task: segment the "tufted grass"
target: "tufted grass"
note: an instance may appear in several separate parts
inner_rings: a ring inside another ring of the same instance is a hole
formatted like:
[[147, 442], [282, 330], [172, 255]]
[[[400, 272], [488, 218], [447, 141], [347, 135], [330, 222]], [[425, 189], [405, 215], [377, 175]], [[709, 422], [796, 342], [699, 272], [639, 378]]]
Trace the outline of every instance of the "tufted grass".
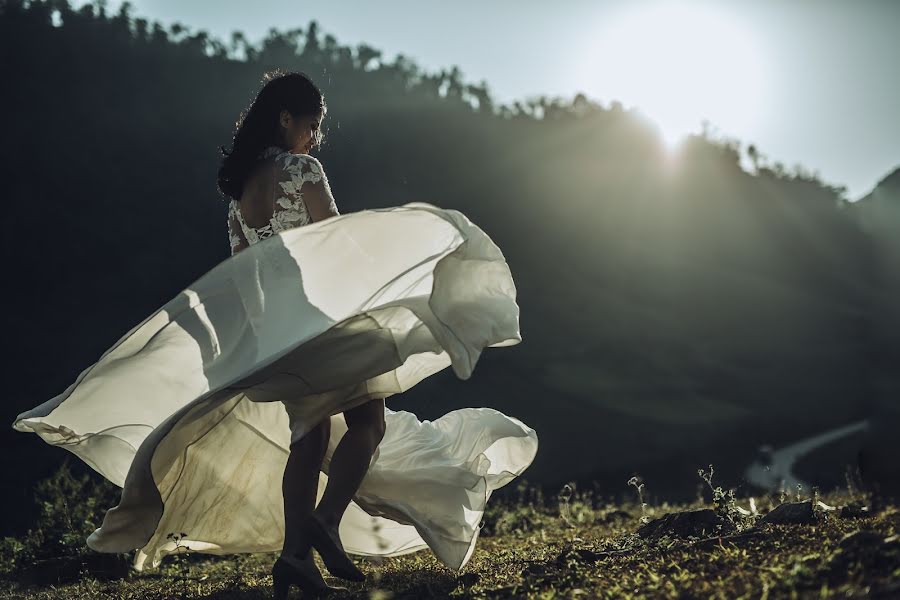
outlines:
[[[331, 579], [319, 561], [328, 582], [344, 584], [350, 591], [332, 597], [377, 599], [422, 598], [763, 598], [900, 597], [900, 510], [892, 504], [862, 517], [841, 517], [840, 507], [867, 500], [847, 492], [818, 497], [815, 523], [778, 525], [762, 524], [759, 517], [746, 517], [729, 535], [694, 538], [662, 537], [650, 542], [637, 535], [642, 516], [652, 520], [664, 514], [713, 505], [701, 503], [652, 506], [609, 501], [590, 493], [576, 493], [571, 489], [547, 502], [538, 490], [520, 484], [516, 499], [492, 498], [474, 556], [460, 574], [445, 568], [428, 550], [381, 560], [359, 558], [357, 562], [369, 578], [363, 585]], [[276, 554], [240, 555], [217, 557], [196, 554], [167, 558], [159, 569], [129, 573], [123, 580], [101, 581], [85, 573], [74, 583], [27, 587], [10, 574], [0, 582], [0, 597], [39, 599], [105, 598], [162, 599], [180, 598], [259, 599], [272, 597], [270, 570]], [[765, 496], [754, 499], [761, 515], [780, 503], [781, 498]], [[749, 507], [749, 499], [737, 499], [736, 506]], [[292, 598], [303, 597], [295, 588]]]

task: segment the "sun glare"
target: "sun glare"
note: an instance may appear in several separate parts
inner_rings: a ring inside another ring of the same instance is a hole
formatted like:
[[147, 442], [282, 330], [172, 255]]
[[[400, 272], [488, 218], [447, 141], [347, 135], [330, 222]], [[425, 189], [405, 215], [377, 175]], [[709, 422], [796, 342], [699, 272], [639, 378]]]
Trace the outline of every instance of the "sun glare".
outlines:
[[674, 147], [686, 134], [699, 131], [703, 119], [718, 129], [739, 137], [750, 137], [763, 115], [765, 95], [765, 70], [762, 46], [740, 22], [716, 9], [715, 5], [683, 2], [630, 3], [620, 16], [605, 23], [597, 35], [588, 77], [592, 84], [591, 95], [637, 108], [658, 125], [662, 137], [667, 146]]

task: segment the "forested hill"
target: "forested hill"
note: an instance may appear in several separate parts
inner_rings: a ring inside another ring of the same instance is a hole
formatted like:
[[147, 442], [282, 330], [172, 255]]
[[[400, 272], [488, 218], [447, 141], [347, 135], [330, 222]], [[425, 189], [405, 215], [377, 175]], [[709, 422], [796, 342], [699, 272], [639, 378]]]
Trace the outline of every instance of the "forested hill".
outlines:
[[[65, 0], [30, 2], [0, 2], [4, 126], [2, 151], [8, 324], [7, 419], [58, 394], [122, 334], [228, 255], [224, 203], [214, 187], [219, 145], [229, 145], [233, 123], [254, 96], [264, 71], [277, 67], [307, 72], [323, 89], [328, 105], [325, 146], [319, 154], [342, 212], [421, 201], [461, 210], [490, 234], [506, 254], [519, 288], [523, 345], [486, 352], [472, 380], [461, 383], [445, 372], [388, 404], [431, 417], [461, 406], [493, 406], [537, 428], [542, 446], [528, 477], [549, 483], [581, 476], [620, 486], [635, 471], [657, 479], [655, 489], [685, 493], [676, 482], [712, 460], [735, 481], [760, 442], [777, 444], [867, 416], [871, 399], [869, 306], [880, 275], [873, 267], [871, 238], [847, 209], [844, 191], [803, 170], [770, 163], [759, 149], [705, 133], [669, 153], [652, 125], [619, 103], [601, 104], [587, 98], [533, 98], [507, 106], [493, 102], [486, 83], [470, 84], [456, 67], [430, 74], [401, 54], [391, 60], [370, 46], [347, 47], [320, 29], [311, 13], [304, 28], [272, 32], [256, 47], [237, 32], [226, 43], [175, 24], [169, 28], [132, 16], [129, 4], [109, 15], [101, 1], [73, 11]], [[0, 435], [8, 503], [27, 505], [29, 481], [52, 471], [64, 451], [9, 429]]]

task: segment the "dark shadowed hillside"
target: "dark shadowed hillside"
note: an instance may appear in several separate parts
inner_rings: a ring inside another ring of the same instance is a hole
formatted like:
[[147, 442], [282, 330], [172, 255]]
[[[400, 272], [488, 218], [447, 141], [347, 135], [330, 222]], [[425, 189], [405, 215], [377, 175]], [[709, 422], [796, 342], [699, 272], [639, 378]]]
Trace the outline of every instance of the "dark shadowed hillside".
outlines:
[[900, 363], [900, 310], [897, 303], [900, 298], [900, 167], [879, 182], [872, 192], [853, 205], [853, 212], [861, 226], [872, 241], [872, 261], [875, 283], [868, 311], [870, 324], [867, 363], [869, 367], [871, 394], [869, 411], [872, 415], [873, 435], [868, 439], [862, 459], [862, 468], [870, 470], [873, 478], [892, 483], [891, 488], [895, 494], [900, 494], [900, 467], [896, 462], [898, 446], [897, 433], [900, 429], [900, 375], [897, 368]]
[[[897, 311], [890, 300], [900, 289], [897, 237], [897, 172], [852, 209], [840, 189], [806, 173], [761, 160], [754, 148], [752, 173], [741, 168], [742, 144], [698, 135], [670, 154], [648, 122], [616, 103], [604, 107], [580, 95], [573, 99], [532, 99], [509, 106], [495, 105], [485, 84], [469, 85], [457, 69], [428, 74], [402, 55], [390, 60], [369, 46], [345, 47], [311, 20], [305, 28], [271, 34], [256, 48], [236, 33], [228, 44], [174, 25], [170, 30], [130, 15], [129, 5], [113, 16], [97, 4], [73, 11], [64, 0], [0, 3], [0, 75], [4, 83], [3, 189], [8, 263], [6, 301], [10, 339], [6, 421], [59, 393], [126, 331], [228, 255], [224, 203], [215, 189], [219, 145], [228, 145], [235, 118], [250, 103], [264, 71], [276, 67], [306, 71], [321, 85], [328, 104], [325, 147], [319, 154], [342, 212], [422, 201], [461, 210], [490, 234], [506, 254], [519, 290], [523, 344], [487, 352], [470, 382], [459, 382], [447, 371], [388, 404], [430, 418], [461, 406], [491, 406], [518, 417], [539, 431], [541, 450], [526, 476], [549, 484], [584, 477], [618, 488], [637, 470], [657, 493], [692, 495], [696, 467], [713, 462], [733, 486], [762, 443], [777, 445], [893, 409], [896, 396]], [[32, 480], [53, 471], [64, 451], [8, 429], [1, 436], [6, 503], [25, 510]], [[833, 460], [810, 468], [820, 482], [841, 481], [843, 468]]]

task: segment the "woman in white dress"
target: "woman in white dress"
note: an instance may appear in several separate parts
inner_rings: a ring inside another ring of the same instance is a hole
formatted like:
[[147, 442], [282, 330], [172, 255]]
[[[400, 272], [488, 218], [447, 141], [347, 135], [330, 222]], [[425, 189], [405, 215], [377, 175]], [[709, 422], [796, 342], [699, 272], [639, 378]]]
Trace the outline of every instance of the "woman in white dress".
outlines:
[[229, 199], [228, 226], [232, 255], [132, 329], [60, 395], [18, 416], [13, 426], [69, 450], [123, 489], [121, 499], [86, 542], [95, 550], [108, 553], [137, 550], [134, 567], [139, 570], [182, 548], [216, 554], [282, 550], [273, 570], [276, 597], [285, 597], [291, 583], [312, 594], [330, 592], [311, 557], [315, 547], [332, 575], [361, 582], [365, 576], [347, 555], [393, 556], [429, 547], [446, 566], [460, 570], [472, 556], [484, 507], [492, 492], [517, 476], [533, 461], [538, 445], [535, 431], [515, 418], [487, 408], [461, 408], [431, 422], [385, 407], [385, 400], [449, 365], [460, 378], [469, 378], [483, 348], [520, 342], [514, 284], [504, 257], [488, 236], [460, 213], [420, 203], [339, 216], [322, 164], [307, 153], [319, 144], [326, 106], [320, 90], [304, 74], [273, 72], [237, 123], [231, 151], [224, 151], [217, 184]]
[[[338, 210], [320, 163], [307, 153], [322, 143], [322, 126], [327, 110], [323, 95], [308, 78], [295, 73], [271, 79], [238, 125], [234, 138], [234, 149], [225, 156], [219, 175], [219, 189], [230, 198], [228, 221], [232, 254], [280, 231], [337, 216]], [[338, 525], [369, 466], [373, 453], [384, 435], [384, 398], [375, 397], [343, 412], [348, 427], [331, 457], [328, 482], [321, 499], [316, 506], [318, 478], [330, 437], [330, 416], [311, 426], [302, 438], [292, 443], [283, 478], [285, 538], [281, 557], [272, 570], [277, 596], [286, 595], [288, 581], [296, 582], [306, 591], [328, 589], [312, 559], [311, 550], [315, 545], [332, 575], [361, 582], [366, 578], [345, 553], [338, 534]]]

